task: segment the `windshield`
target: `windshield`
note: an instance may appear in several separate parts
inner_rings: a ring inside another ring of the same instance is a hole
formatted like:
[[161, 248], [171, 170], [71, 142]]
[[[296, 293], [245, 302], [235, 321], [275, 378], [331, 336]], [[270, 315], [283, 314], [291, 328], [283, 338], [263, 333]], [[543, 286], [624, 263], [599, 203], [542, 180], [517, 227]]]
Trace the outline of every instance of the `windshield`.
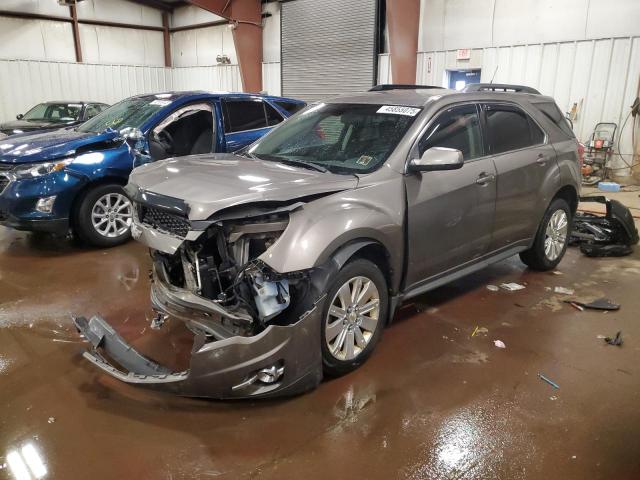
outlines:
[[304, 163], [322, 167], [336, 173], [366, 173], [374, 171], [384, 163], [421, 110], [420, 108], [379, 105], [357, 104], [325, 104], [321, 103], [295, 115], [254, 144], [248, 149], [249, 154], [264, 160]]
[[78, 120], [81, 112], [82, 106], [81, 104], [66, 103], [43, 103], [37, 105], [24, 114], [22, 120], [33, 121], [66, 122]]
[[86, 132], [100, 133], [109, 128], [119, 131], [127, 127], [140, 128], [154, 113], [170, 104], [170, 100], [148, 97], [146, 98], [131, 98], [118, 103], [100, 113], [80, 126], [77, 131]]

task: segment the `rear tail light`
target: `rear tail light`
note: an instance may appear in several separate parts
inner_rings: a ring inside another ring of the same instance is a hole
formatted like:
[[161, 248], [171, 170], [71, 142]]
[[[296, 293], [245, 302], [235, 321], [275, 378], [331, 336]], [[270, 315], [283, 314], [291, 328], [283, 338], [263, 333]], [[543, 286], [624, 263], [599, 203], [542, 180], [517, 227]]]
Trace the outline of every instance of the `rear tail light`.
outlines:
[[585, 148], [584, 144], [578, 142], [578, 146], [577, 151], [578, 149], [578, 156], [579, 162], [581, 169], [584, 164], [584, 160]]

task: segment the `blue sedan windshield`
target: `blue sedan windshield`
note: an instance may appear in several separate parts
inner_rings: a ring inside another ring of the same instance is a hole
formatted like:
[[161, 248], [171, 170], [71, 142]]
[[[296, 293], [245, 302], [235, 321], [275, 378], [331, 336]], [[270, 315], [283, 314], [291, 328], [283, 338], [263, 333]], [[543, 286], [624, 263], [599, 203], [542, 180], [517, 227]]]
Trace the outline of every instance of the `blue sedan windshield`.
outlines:
[[119, 131], [128, 127], [139, 128], [154, 114], [159, 110], [170, 104], [172, 100], [160, 99], [151, 96], [149, 97], [128, 99], [118, 103], [107, 109], [86, 122], [78, 128], [78, 131], [85, 132], [99, 133], [110, 128]]

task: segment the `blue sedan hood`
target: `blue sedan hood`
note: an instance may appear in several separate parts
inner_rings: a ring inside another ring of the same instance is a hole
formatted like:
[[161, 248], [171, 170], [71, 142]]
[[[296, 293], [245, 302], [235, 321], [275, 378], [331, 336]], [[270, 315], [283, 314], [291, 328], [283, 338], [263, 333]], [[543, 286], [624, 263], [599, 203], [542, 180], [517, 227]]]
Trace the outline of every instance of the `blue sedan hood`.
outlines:
[[116, 131], [106, 131], [100, 134], [79, 132], [72, 129], [62, 129], [54, 131], [31, 134], [25, 134], [9, 137], [0, 141], [0, 162], [19, 164], [53, 160], [73, 155], [81, 146], [83, 151], [91, 151], [90, 145], [115, 139], [120, 135]]

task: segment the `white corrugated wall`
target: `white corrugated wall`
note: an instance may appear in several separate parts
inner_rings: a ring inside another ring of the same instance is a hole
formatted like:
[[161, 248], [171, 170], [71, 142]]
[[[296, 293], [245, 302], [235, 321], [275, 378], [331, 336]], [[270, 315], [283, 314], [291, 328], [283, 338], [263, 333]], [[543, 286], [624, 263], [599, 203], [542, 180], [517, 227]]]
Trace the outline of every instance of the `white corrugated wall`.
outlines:
[[[577, 137], [584, 142], [588, 139], [597, 122], [615, 122], [621, 127], [638, 92], [640, 81], [640, 37], [627, 37], [567, 42], [546, 43], [472, 49], [470, 60], [456, 61], [456, 50], [419, 52], [416, 83], [446, 86], [446, 70], [482, 68], [481, 80], [485, 82], [506, 83], [522, 84], [536, 88], [546, 95], [553, 96], [563, 112], [570, 111], [574, 103], [579, 107], [574, 127]], [[631, 163], [633, 152], [631, 142], [632, 119], [629, 120], [620, 138], [619, 150], [627, 162]], [[622, 168], [626, 164], [618, 157], [614, 157], [612, 163], [614, 168]], [[629, 174], [624, 170], [620, 170], [619, 175]]]
[[377, 78], [377, 84], [389, 84], [393, 82], [392, 77], [390, 57], [391, 56], [387, 53], [378, 55]]
[[263, 91], [267, 92], [271, 95], [281, 95], [281, 66], [280, 62], [266, 62], [262, 64], [262, 75]]
[[238, 65], [214, 65], [208, 66], [179, 67], [171, 69], [171, 73], [173, 80], [173, 90], [195, 90], [218, 91], [230, 91], [237, 92], [242, 91], [242, 84]]
[[88, 100], [105, 102], [111, 104], [133, 95], [175, 90], [242, 91], [239, 69], [237, 65], [173, 68], [124, 65], [103, 65], [27, 60], [0, 60], [0, 121], [12, 120], [19, 113], [23, 113], [37, 103], [50, 100]]

